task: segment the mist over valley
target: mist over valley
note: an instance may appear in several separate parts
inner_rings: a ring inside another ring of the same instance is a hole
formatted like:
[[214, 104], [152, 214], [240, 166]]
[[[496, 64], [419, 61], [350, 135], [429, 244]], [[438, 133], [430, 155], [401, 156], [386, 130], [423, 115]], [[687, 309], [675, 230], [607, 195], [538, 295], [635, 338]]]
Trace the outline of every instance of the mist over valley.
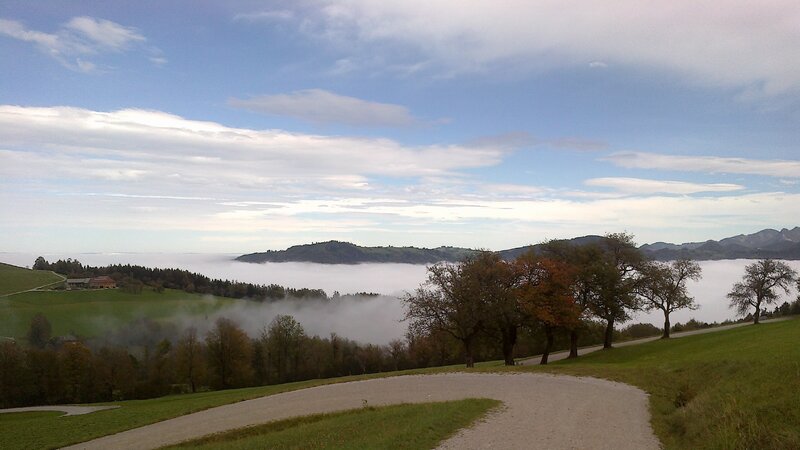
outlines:
[[[288, 287], [322, 289], [332, 298], [337, 291], [341, 297], [328, 299], [286, 299], [274, 301], [255, 302], [244, 299], [205, 299], [203, 305], [183, 305], [172, 316], [158, 315], [151, 318], [170, 323], [181, 329], [195, 326], [201, 334], [210, 329], [217, 318], [224, 317], [237, 321], [250, 336], [257, 336], [276, 315], [292, 315], [310, 335], [328, 336], [332, 333], [363, 343], [384, 344], [404, 337], [408, 323], [403, 322], [404, 310], [400, 297], [415, 289], [427, 279], [426, 265], [382, 263], [340, 265], [290, 262], [254, 264], [236, 261], [233, 254], [139, 253], [85, 253], [81, 254], [41, 254], [50, 261], [72, 258], [88, 265], [131, 264], [160, 268], [180, 268], [215, 278], [235, 280], [255, 284], [277, 284]], [[704, 322], [719, 322], [735, 318], [735, 312], [728, 308], [727, 294], [734, 283], [740, 280], [746, 266], [751, 260], [700, 261], [703, 278], [697, 282], [691, 281], [687, 284], [689, 292], [701, 307], [696, 310], [678, 310], [671, 315], [672, 324], [693, 319]], [[77, 317], [75, 321], [92, 321], [97, 329], [123, 326], [119, 319], [98, 310], [92, 317]], [[1, 261], [20, 266], [30, 266], [38, 255], [23, 253], [0, 253]], [[630, 323], [643, 322], [662, 327], [664, 317], [659, 311], [635, 313]], [[800, 271], [800, 261], [786, 261], [793, 268]], [[794, 291], [778, 303], [796, 298]], [[144, 310], [134, 317], [143, 317], [151, 313]], [[365, 296], [348, 294], [379, 294]]]

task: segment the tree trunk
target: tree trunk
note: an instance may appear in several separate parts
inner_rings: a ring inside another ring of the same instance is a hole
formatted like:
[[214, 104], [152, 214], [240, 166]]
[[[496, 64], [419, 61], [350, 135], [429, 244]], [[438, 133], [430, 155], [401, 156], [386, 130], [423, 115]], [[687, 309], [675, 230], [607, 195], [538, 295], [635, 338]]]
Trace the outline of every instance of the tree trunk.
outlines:
[[666, 339], [670, 338], [670, 328], [671, 326], [669, 317], [669, 313], [665, 312], [665, 316], [664, 329], [662, 336], [662, 339]]
[[546, 346], [541, 359], [540, 364], [545, 365], [548, 363], [548, 357], [553, 345], [554, 337], [553, 332], [551, 327], [545, 327], [546, 338], [547, 338], [546, 342]]
[[605, 332], [603, 349], [607, 349], [612, 348], [613, 331], [614, 327], [614, 320], [610, 318], [607, 322], [607, 326]]
[[472, 349], [472, 344], [471, 340], [464, 340], [465, 354], [465, 364], [467, 368], [474, 368], [474, 359]]
[[577, 329], [571, 329], [570, 332], [570, 350], [567, 359], [578, 358], [578, 334]]
[[754, 324], [757, 325], [759, 324], [760, 314], [760, 304], [757, 304], [755, 311], [754, 320]]
[[514, 347], [516, 343], [517, 337], [517, 330], [515, 327], [511, 327], [508, 329], [503, 331], [503, 336], [502, 341], [504, 360], [506, 366], [515, 366], [514, 357]]

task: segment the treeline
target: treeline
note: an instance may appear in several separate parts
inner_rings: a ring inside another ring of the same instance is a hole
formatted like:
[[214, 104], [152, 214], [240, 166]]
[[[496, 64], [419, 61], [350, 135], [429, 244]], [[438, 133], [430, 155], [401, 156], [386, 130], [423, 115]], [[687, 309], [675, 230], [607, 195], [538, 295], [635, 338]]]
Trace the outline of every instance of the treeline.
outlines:
[[287, 298], [302, 299], [309, 298], [328, 299], [325, 290], [302, 288], [298, 289], [285, 287], [275, 284], [264, 285], [210, 278], [204, 275], [180, 269], [167, 269], [151, 268], [135, 265], [112, 265], [96, 267], [81, 264], [78, 260], [71, 259], [61, 260], [51, 263], [41, 256], [34, 261], [33, 270], [48, 270], [65, 275], [70, 278], [81, 278], [101, 276], [111, 276], [121, 288], [130, 292], [140, 292], [143, 286], [147, 286], [157, 291], [168, 289], [182, 290], [188, 293], [196, 293], [241, 299], [245, 298], [261, 301], [269, 301]]
[[[416, 334], [446, 333], [459, 342], [463, 350], [466, 367], [474, 366], [476, 345], [482, 340], [492, 342], [508, 366], [513, 364], [520, 333], [524, 330], [541, 330], [544, 340], [541, 363], [545, 364], [559, 337], [569, 336], [570, 358], [576, 357], [581, 334], [586, 332], [589, 319], [604, 323], [603, 348], [611, 348], [616, 325], [628, 321], [634, 312], [660, 310], [664, 316], [663, 338], [669, 338], [671, 329], [670, 314], [681, 309], [695, 309], [699, 306], [688, 293], [686, 283], [701, 278], [701, 268], [696, 262], [684, 259], [667, 263], [649, 260], [635, 244], [631, 235], [619, 232], [589, 242], [553, 241], [544, 243], [510, 261], [503, 260], [496, 252], [483, 251], [468, 257], [460, 263], [440, 263], [428, 268], [428, 280], [405, 299], [410, 329]], [[797, 281], [797, 274], [783, 262], [770, 260], [761, 260], [746, 267], [742, 281], [735, 284], [728, 296], [731, 308], [735, 308], [741, 317], [749, 317], [757, 324], [766, 306], [777, 301], [780, 291], [790, 293], [790, 286]], [[792, 306], [786, 302], [778, 312], [792, 311]]]

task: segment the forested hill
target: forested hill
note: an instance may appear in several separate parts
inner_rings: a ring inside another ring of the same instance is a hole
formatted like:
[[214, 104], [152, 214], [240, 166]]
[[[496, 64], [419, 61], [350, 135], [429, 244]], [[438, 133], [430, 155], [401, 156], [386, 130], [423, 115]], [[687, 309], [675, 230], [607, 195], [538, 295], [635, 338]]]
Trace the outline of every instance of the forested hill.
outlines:
[[410, 247], [362, 247], [351, 243], [335, 241], [293, 246], [285, 250], [247, 254], [237, 257], [238, 261], [255, 263], [270, 262], [307, 262], [327, 264], [389, 263], [428, 264], [443, 261], [458, 261], [476, 250], [454, 247], [439, 247], [434, 249]]
[[673, 260], [683, 257], [699, 260], [746, 259], [760, 259], [767, 258], [789, 260], [800, 260], [800, 226], [792, 229], [785, 228], [781, 230], [767, 229], [751, 234], [734, 236], [717, 241], [711, 240], [704, 242], [699, 242], [679, 244], [672, 244], [660, 242], [640, 247], [643, 252], [652, 259], [661, 260]]
[[[306, 262], [330, 264], [388, 263], [427, 264], [443, 261], [456, 262], [478, 250], [456, 247], [419, 248], [415, 247], [363, 247], [351, 243], [336, 241], [325, 242], [293, 246], [285, 250], [263, 252], [247, 254], [237, 257], [238, 261], [254, 263], [273, 262]], [[800, 260], [800, 226], [792, 229], [785, 228], [781, 230], [767, 229], [752, 234], [729, 237], [718, 241], [713, 240], [680, 244], [660, 242], [642, 245], [640, 249], [649, 258], [665, 261], [683, 257], [699, 260], [752, 259], [768, 258], [790, 260]], [[510, 260], [529, 250], [538, 248], [539, 244], [498, 251], [504, 259]], [[590, 235], [567, 240], [576, 245], [600, 241], [602, 236]]]

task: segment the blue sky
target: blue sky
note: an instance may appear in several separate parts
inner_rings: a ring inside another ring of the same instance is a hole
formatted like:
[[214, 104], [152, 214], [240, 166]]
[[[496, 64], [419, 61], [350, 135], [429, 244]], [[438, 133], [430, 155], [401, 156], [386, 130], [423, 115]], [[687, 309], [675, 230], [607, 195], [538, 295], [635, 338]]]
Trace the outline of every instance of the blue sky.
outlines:
[[293, 244], [336, 239], [367, 245], [463, 246], [501, 249], [563, 237], [628, 230], [641, 242], [696, 241], [800, 224], [800, 51], [800, 5], [791, 1], [768, 1], [752, 7], [748, 1], [678, 1], [655, 5], [634, 1], [339, 1], [157, 2], [2, 2], [0, 10], [0, 168], [0, 249], [7, 251], [141, 251], [240, 252], [283, 248]]

